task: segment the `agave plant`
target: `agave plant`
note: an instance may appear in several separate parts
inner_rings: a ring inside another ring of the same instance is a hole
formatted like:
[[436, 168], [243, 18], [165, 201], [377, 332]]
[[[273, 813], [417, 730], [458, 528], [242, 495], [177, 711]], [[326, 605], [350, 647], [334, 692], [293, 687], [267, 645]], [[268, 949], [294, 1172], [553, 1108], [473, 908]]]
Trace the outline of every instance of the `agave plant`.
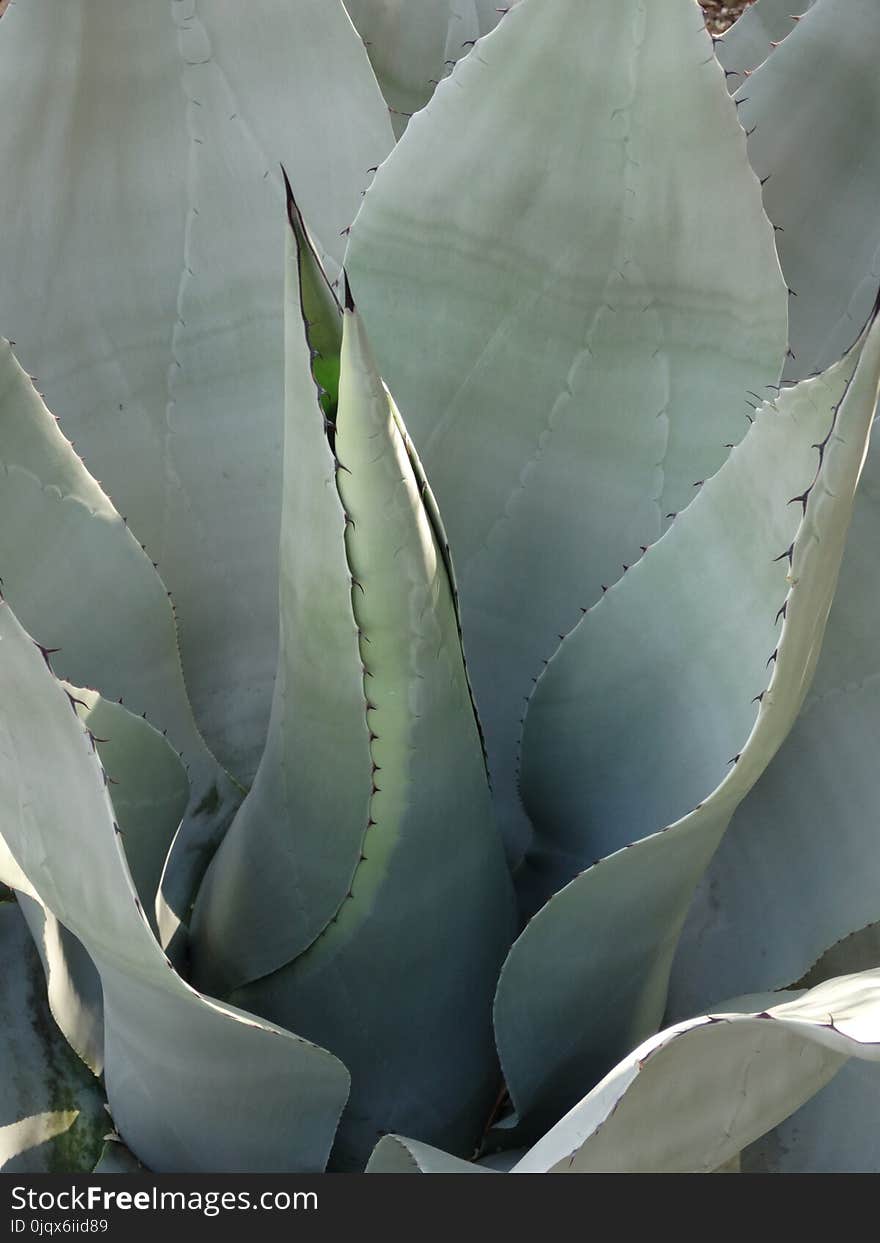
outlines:
[[[3, 1168], [192, 1171], [720, 1170], [744, 1157], [751, 1169], [876, 1165], [880, 1012], [872, 632], [878, 609], [876, 452], [868, 446], [880, 379], [878, 164], [850, 115], [880, 110], [874, 63], [880, 20], [874, 4], [818, 0], [769, 57], [753, 45], [777, 20], [772, 0], [761, 0], [715, 49], [694, 0], [519, 0], [504, 16], [479, 0], [258, 0], [236, 3], [18, 0], [0, 22], [0, 105], [7, 116], [0, 202], [1, 327], [14, 341], [0, 350], [0, 857], [2, 954]], [[811, 1098], [793, 1136], [771, 1132]], [[114, 1143], [101, 1152], [107, 1100]]]

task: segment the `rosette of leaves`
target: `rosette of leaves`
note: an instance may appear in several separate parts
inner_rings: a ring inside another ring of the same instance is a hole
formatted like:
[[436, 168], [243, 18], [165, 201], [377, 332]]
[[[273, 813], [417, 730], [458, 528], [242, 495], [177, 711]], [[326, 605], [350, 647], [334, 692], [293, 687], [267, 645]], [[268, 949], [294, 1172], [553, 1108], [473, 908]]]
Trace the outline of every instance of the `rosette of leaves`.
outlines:
[[[875, 324], [876, 170], [851, 110], [880, 107], [872, 54], [880, 34], [872, 5], [850, 5], [841, 39], [837, 0], [820, 0], [732, 99], [694, 0], [519, 0], [504, 17], [476, 3], [215, 3], [31, 2], [13, 5], [0, 23], [0, 103], [11, 118], [3, 139], [0, 327], [14, 343], [0, 352], [0, 784], [6, 1168], [189, 1171], [702, 1170], [794, 1160], [871, 1165], [871, 1119], [839, 1135], [855, 1080], [868, 1101], [880, 1042], [880, 969], [864, 927], [877, 922], [871, 647], [878, 597], [871, 428], [880, 374], [880, 328]], [[811, 1099], [794, 1144], [747, 1148]], [[780, 105], [801, 89], [815, 115]], [[100, 1156], [105, 1093], [113, 1141]]]

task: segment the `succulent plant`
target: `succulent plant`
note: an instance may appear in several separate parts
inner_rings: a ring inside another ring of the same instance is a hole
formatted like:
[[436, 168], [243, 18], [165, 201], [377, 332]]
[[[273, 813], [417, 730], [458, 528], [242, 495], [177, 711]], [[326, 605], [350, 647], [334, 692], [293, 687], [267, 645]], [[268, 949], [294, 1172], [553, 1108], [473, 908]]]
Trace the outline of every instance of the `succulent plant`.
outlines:
[[[15, 341], [0, 348], [0, 952], [4, 956], [2, 1168], [188, 1171], [571, 1172], [751, 1168], [875, 1168], [880, 1048], [873, 629], [878, 607], [876, 451], [869, 446], [880, 378], [880, 228], [871, 210], [880, 172], [849, 112], [880, 108], [873, 58], [880, 26], [873, 4], [819, 0], [758, 69], [745, 23], [775, 22], [773, 0], [758, 0], [715, 51], [694, 0], [518, 0], [504, 16], [479, 0], [289, 0], [132, 2], [27, 0], [0, 21], [0, 107], [16, 119], [3, 136], [0, 327]], [[803, 1106], [796, 1138], [773, 1130]], [[730, 98], [734, 57], [750, 75]], [[114, 1142], [102, 1152], [104, 1093]]]

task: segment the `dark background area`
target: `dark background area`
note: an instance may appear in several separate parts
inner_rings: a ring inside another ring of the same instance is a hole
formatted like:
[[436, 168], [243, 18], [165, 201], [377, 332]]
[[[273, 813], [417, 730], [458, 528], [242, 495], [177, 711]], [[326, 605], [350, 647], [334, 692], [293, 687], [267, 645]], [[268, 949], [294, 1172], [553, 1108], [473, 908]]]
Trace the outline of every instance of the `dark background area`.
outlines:
[[707, 26], [713, 34], [722, 34], [753, 0], [734, 0], [728, 3], [721, 0], [699, 0], [706, 14]]

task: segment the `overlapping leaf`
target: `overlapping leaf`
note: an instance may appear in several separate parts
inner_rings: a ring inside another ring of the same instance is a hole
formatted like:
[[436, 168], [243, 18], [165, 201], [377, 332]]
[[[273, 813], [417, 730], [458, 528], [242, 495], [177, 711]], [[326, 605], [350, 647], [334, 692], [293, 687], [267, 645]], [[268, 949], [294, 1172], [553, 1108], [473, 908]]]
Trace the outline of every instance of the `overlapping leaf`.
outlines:
[[[715, 1012], [678, 1024], [650, 1038], [621, 1062], [530, 1149], [509, 1167], [510, 1173], [623, 1173], [738, 1172], [740, 1150], [791, 1114], [791, 1127], [843, 1080], [850, 1091], [838, 1100], [852, 1100], [852, 1088], [869, 1074], [874, 1085], [880, 1057], [880, 973], [871, 971], [829, 980], [808, 992], [750, 996], [733, 1000]], [[485, 1172], [486, 1166], [457, 1162], [447, 1154], [397, 1135], [379, 1141], [366, 1172], [418, 1173]], [[744, 1153], [743, 1169], [765, 1170], [769, 1152], [784, 1162], [785, 1150], [767, 1145], [767, 1138]], [[797, 1109], [818, 1092], [818, 1096], [798, 1114]], [[865, 1154], [852, 1153], [857, 1165]]]
[[[465, 642], [489, 745], [490, 769], [512, 855], [519, 856], [529, 835], [515, 791], [516, 750], [523, 700], [560, 633], [661, 533], [667, 516], [690, 502], [694, 483], [714, 471], [746, 428], [744, 399], [777, 379], [786, 339], [786, 298], [742, 132], [693, 0], [668, 3], [522, 0], [437, 89], [379, 172], [352, 229], [348, 258], [383, 374], [398, 399], [446, 520], [461, 585]], [[710, 216], [727, 241], [719, 248], [705, 222]]]
[[777, 45], [792, 32], [797, 18], [811, 6], [814, 0], [755, 0], [732, 26], [716, 42], [716, 54], [726, 73], [729, 88], [734, 92], [742, 85], [754, 69], [766, 60]]
[[113, 806], [122, 837], [127, 865], [149, 923], [156, 932], [155, 902], [168, 853], [191, 796], [184, 765], [165, 737], [145, 721], [134, 716], [120, 705], [104, 699], [94, 691], [68, 687], [73, 708], [95, 740], [97, 754], [114, 785]]
[[678, 1024], [645, 1042], [618, 1066], [514, 1167], [513, 1173], [653, 1172], [710, 1172], [736, 1155], [742, 1147], [784, 1118], [832, 1079], [849, 1057], [880, 1062], [880, 973], [871, 972], [834, 979], [793, 1000], [784, 999], [757, 1013], [720, 1012]]
[[12, 338], [64, 426], [161, 568], [179, 610], [184, 666], [197, 717], [211, 745], [240, 780], [251, 780], [265, 739], [277, 645], [277, 540], [281, 485], [282, 393], [282, 284], [278, 262], [283, 226], [279, 161], [293, 168], [328, 261], [337, 261], [369, 175], [393, 144], [387, 112], [361, 44], [339, 0], [225, 0], [119, 4], [114, 0], [35, 0], [14, 6], [4, 17], [0, 48], [0, 112], [16, 122], [5, 127], [1, 145], [0, 329]]
[[[291, 307], [289, 415], [289, 506], [285, 519], [282, 590], [285, 643], [269, 748], [250, 797], [212, 866], [195, 912], [195, 978], [243, 984], [232, 998], [334, 1049], [353, 1073], [353, 1090], [336, 1149], [338, 1165], [363, 1165], [381, 1130], [413, 1131], [460, 1152], [473, 1147], [497, 1090], [497, 1068], [491, 1032], [491, 1000], [497, 973], [512, 934], [512, 891], [492, 816], [482, 746], [462, 657], [454, 591], [444, 538], [400, 418], [376, 371], [361, 321], [350, 300], [345, 318], [337, 408], [326, 426], [310, 378], [299, 309]], [[341, 888], [308, 947], [292, 963], [308, 900], [321, 866]], [[267, 956], [287, 946], [272, 975]], [[431, 991], [419, 992], [418, 981], [431, 979]]]
[[45, 984], [40, 961], [23, 917], [14, 901], [0, 902], [0, 1044], [0, 1171], [7, 1173], [86, 1172], [94, 1165], [108, 1121], [99, 1084], [70, 1048], [53, 1021], [45, 998]]
[[828, 367], [853, 344], [873, 304], [880, 281], [880, 218], [875, 208], [880, 190], [880, 153], [873, 137], [880, 122], [880, 84], [876, 70], [876, 51], [880, 37], [880, 10], [874, 0], [817, 0], [773, 55], [747, 79], [736, 95], [739, 116], [748, 133], [749, 158], [763, 182], [764, 207], [777, 229], [777, 243], [782, 270], [795, 295], [790, 304], [790, 355], [784, 373], [793, 381]]
[[523, 747], [523, 793], [546, 845], [532, 861], [532, 884], [543, 893], [587, 867], [537, 914], [511, 951], [499, 984], [495, 1013], [500, 1052], [515, 1108], [540, 1120], [570, 1106], [580, 1085], [592, 1082], [661, 1022], [673, 952], [694, 888], [737, 808], [785, 738], [809, 688], [830, 607], [876, 400], [880, 360], [880, 325], [875, 324], [848, 356], [824, 375], [787, 390], [762, 408], [745, 440], [663, 539], [589, 612], [562, 644], [540, 679], [527, 713]]
[[880, 1069], [875, 1063], [857, 1060], [853, 1058], [835, 1076], [830, 1083], [787, 1119], [744, 1151], [742, 1155], [742, 1172], [749, 1173], [879, 1173], [880, 1166]]
[[[170, 941], [187, 913], [195, 882], [203, 869], [202, 850], [215, 845], [241, 797], [238, 789], [208, 751], [196, 729], [181, 672], [173, 613], [166, 589], [145, 552], [57, 426], [34, 387], [17, 362], [7, 342], [0, 342], [0, 460], [4, 470], [0, 531], [0, 564], [6, 597], [47, 646], [58, 650], [57, 667], [75, 682], [99, 685], [105, 696], [124, 698], [128, 706], [163, 724], [187, 763], [193, 793], [186, 821], [186, 843], [179, 853], [174, 874], [167, 879], [166, 939]], [[28, 880], [19, 876], [7, 882], [27, 892]], [[5, 877], [12, 866], [7, 858], [0, 869]]]
[[[164, 939], [170, 942], [186, 919], [195, 884], [204, 869], [204, 850], [214, 848], [242, 795], [208, 750], [194, 724], [181, 669], [174, 616], [165, 587], [150, 559], [61, 431], [6, 341], [0, 341], [0, 462], [4, 476], [0, 507], [0, 570], [6, 599], [47, 648], [57, 649], [56, 668], [74, 683], [97, 686], [107, 699], [118, 699], [165, 729], [187, 765], [192, 795], [173, 871], [166, 876]], [[19, 877], [6, 882], [27, 892], [28, 879]], [[0, 865], [4, 880], [11, 866], [8, 860]]]
[[103, 998], [100, 978], [92, 961], [81, 943], [39, 900], [25, 892], [17, 891], [16, 897], [20, 911], [29, 930], [43, 967], [45, 977], [43, 987], [51, 1016], [75, 1053], [98, 1076], [103, 1070], [104, 1025]]
[[490, 1171], [425, 1144], [394, 1135], [389, 1135], [380, 1140], [370, 1157], [365, 1172], [375, 1174], [390, 1173], [394, 1174], [435, 1173], [455, 1174], [468, 1173], [485, 1173]]
[[683, 934], [671, 980], [670, 1013], [673, 1019], [694, 1013], [748, 987], [779, 988], [798, 981], [828, 947], [880, 918], [880, 858], [877, 851], [880, 790], [874, 744], [880, 721], [880, 671], [875, 634], [880, 615], [880, 574], [876, 553], [880, 516], [880, 445], [874, 435], [861, 477], [841, 572], [813, 685], [788, 739], [757, 785], [740, 807], [696, 897]]
[[[126, 865], [114, 812], [92, 738], [70, 708], [67, 693], [46, 667], [41, 653], [4, 604], [0, 616], [0, 831], [15, 859], [51, 911], [82, 943], [100, 972], [105, 1010], [104, 1080], [116, 1128], [133, 1152], [152, 1169], [207, 1172], [321, 1170], [349, 1087], [346, 1071], [332, 1055], [248, 1014], [199, 995], [176, 974], [152, 935]], [[52, 756], [51, 780], [46, 779], [45, 756]]]
[[365, 44], [373, 67], [390, 109], [395, 133], [399, 138], [412, 114], [426, 105], [438, 83], [478, 38], [493, 29], [502, 14], [494, 0], [423, 0], [418, 4], [400, 0], [345, 0], [346, 7]]
[[[880, 1172], [880, 1138], [876, 1121], [880, 1115], [880, 1064], [851, 1060], [834, 1078], [831, 1083], [794, 1114], [741, 1153], [743, 1172]], [[880, 963], [880, 923], [863, 929], [831, 947], [799, 982], [798, 986], [813, 987], [837, 975], [876, 969]]]
[[[280, 657], [267, 746], [255, 783], [201, 886], [196, 911], [195, 971], [213, 991], [223, 992], [282, 967], [310, 944], [329, 922], [350, 889], [370, 812], [372, 764], [359, 627], [352, 606], [352, 570], [345, 548], [346, 513], [336, 485], [336, 462], [328, 435], [338, 399], [341, 314], [291, 195], [287, 257], [284, 493], [281, 524]], [[316, 382], [324, 393], [319, 406]]]

